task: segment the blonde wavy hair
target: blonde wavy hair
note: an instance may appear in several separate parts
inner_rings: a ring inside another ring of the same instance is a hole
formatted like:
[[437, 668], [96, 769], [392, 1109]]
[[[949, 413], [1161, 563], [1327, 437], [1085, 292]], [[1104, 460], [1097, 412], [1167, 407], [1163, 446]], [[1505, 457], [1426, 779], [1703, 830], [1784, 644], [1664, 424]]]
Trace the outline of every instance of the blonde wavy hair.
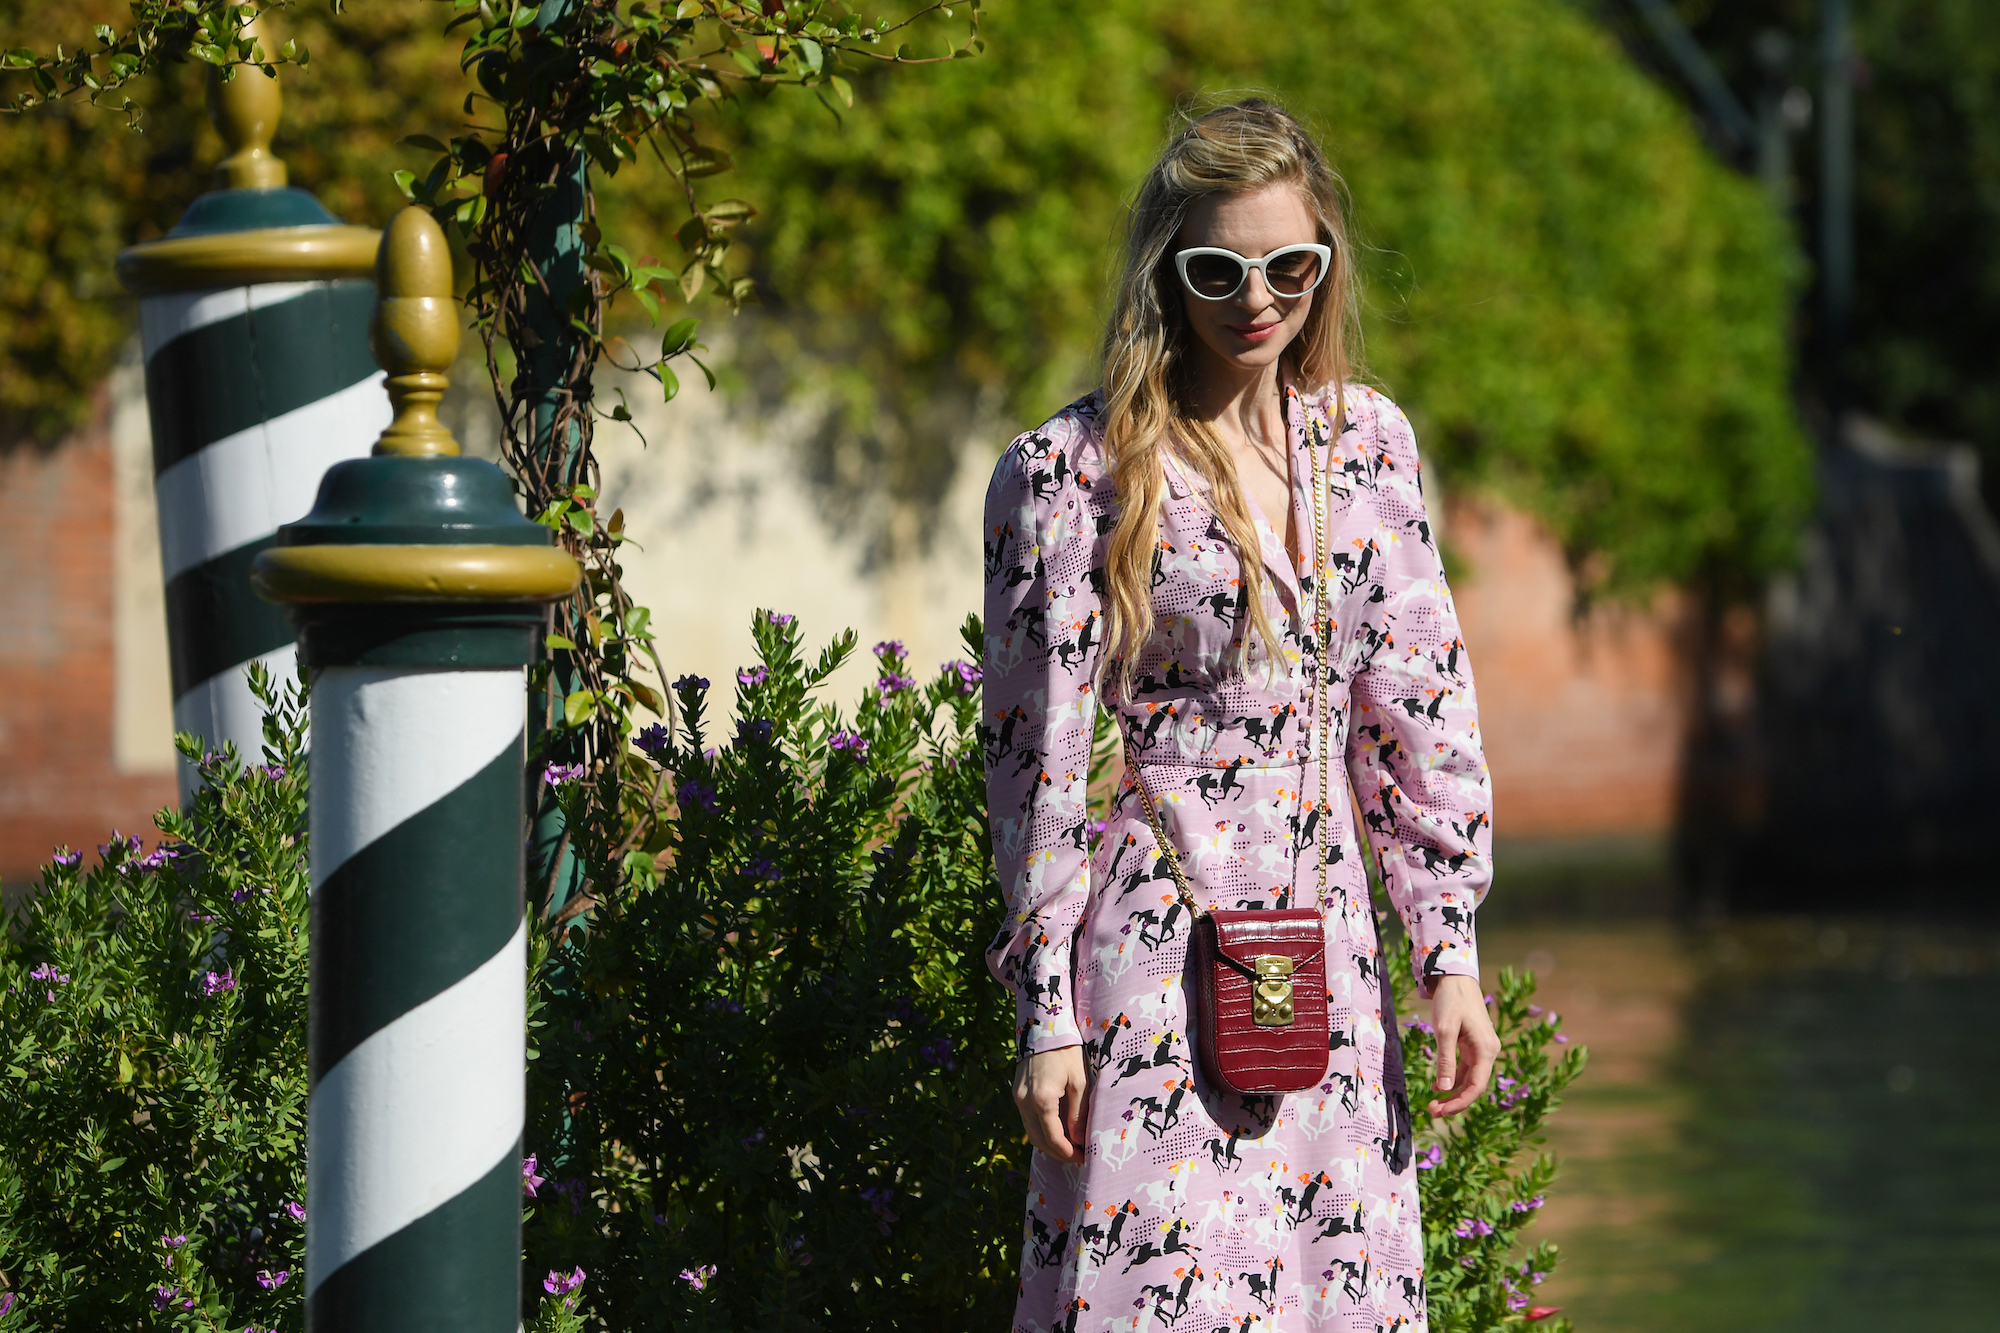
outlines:
[[[1127, 216], [1122, 275], [1101, 351], [1106, 459], [1120, 502], [1108, 552], [1105, 662], [1120, 661], [1120, 690], [1130, 697], [1134, 660], [1155, 629], [1150, 589], [1160, 552], [1160, 517], [1165, 489], [1164, 454], [1169, 449], [1207, 483], [1215, 514], [1241, 559], [1243, 597], [1252, 627], [1275, 662], [1278, 642], [1263, 608], [1265, 579], [1255, 527], [1229, 451], [1212, 427], [1192, 414], [1192, 333], [1185, 318], [1183, 291], [1171, 256], [1192, 204], [1208, 196], [1249, 192], [1274, 184], [1292, 184], [1316, 219], [1317, 240], [1334, 251], [1331, 269], [1317, 290], [1303, 328], [1283, 353], [1282, 363], [1303, 393], [1334, 385], [1338, 423], [1359, 350], [1357, 305], [1338, 178], [1314, 138], [1282, 106], [1252, 97], [1186, 119], [1141, 184]], [[1239, 669], [1247, 664], [1249, 636], [1239, 628], [1236, 646]]]

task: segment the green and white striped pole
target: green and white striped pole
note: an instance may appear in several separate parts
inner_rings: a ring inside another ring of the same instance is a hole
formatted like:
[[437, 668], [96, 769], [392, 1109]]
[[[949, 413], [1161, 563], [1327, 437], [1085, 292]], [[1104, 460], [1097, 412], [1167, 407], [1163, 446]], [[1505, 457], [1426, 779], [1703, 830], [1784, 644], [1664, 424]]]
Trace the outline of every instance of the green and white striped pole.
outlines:
[[[121, 280], [139, 295], [168, 624], [175, 729], [200, 735], [211, 747], [230, 741], [248, 758], [261, 752], [262, 710], [248, 688], [246, 665], [260, 660], [281, 679], [293, 674], [293, 632], [278, 609], [253, 595], [248, 576], [254, 559], [273, 544], [278, 526], [305, 513], [328, 466], [364, 456], [390, 418], [367, 343], [367, 322], [374, 295], [369, 279], [380, 234], [339, 223], [307, 191], [285, 188], [286, 167], [268, 151], [281, 106], [277, 80], [246, 72], [213, 90], [212, 117], [232, 151], [217, 170], [222, 188], [198, 198], [167, 237], [128, 249], [117, 262]], [[197, 781], [194, 766], [182, 764], [183, 795]]]
[[526, 667], [540, 651], [549, 602], [572, 593], [581, 575], [574, 561], [517, 511], [508, 479], [492, 464], [464, 458], [434, 412], [460, 337], [449, 253], [435, 220], [414, 207], [393, 220], [380, 249], [374, 343], [397, 414], [368, 459], [338, 464], [325, 475], [314, 507], [254, 563], [258, 592], [287, 605], [312, 682], [310, 995], [306, 1300], [312, 1333], [515, 1333], [520, 1317], [521, 1139], [524, 1115], [526, 933], [524, 903]]

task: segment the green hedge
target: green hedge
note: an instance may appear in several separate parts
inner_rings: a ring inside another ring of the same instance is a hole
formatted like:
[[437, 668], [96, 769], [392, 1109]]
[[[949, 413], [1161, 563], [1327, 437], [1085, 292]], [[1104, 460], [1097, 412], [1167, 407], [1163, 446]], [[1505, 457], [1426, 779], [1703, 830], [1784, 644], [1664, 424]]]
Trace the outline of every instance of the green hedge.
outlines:
[[1239, 7], [1144, 0], [1007, 0], [986, 19], [987, 57], [862, 87], [862, 104], [842, 121], [805, 99], [771, 97], [748, 110], [739, 125], [741, 190], [766, 210], [751, 238], [777, 314], [773, 361], [796, 376], [805, 351], [845, 406], [833, 443], [880, 459], [860, 476], [928, 499], [971, 408], [996, 404], [1000, 427], [1031, 425], [1087, 385], [1121, 202], [1157, 149], [1176, 103], [1252, 88], [1274, 94], [1318, 129], [1350, 186], [1367, 275], [1366, 325], [1374, 379], [1408, 408], [1447, 485], [1499, 491], [1546, 519], [1592, 586], [1635, 588], [1719, 568], [1751, 576], [1781, 563], [1810, 498], [1809, 453], [1789, 407], [1786, 333], [1802, 264], [1756, 188], [1712, 159], [1675, 103], [1629, 64], [1607, 35], [1556, 0], [1352, 0]]

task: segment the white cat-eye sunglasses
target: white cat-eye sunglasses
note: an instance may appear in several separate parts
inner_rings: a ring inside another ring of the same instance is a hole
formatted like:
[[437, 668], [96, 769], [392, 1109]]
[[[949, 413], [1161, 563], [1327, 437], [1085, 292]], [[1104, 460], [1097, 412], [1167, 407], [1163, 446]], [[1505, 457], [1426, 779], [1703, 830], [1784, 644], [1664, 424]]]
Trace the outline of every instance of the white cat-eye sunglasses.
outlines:
[[1197, 297], [1212, 301], [1226, 300], [1236, 295], [1253, 269], [1261, 272], [1268, 287], [1275, 295], [1289, 299], [1303, 296], [1317, 287], [1331, 267], [1332, 249], [1322, 244], [1300, 244], [1280, 248], [1261, 258], [1252, 260], [1225, 248], [1199, 247], [1177, 251], [1175, 261], [1183, 286]]

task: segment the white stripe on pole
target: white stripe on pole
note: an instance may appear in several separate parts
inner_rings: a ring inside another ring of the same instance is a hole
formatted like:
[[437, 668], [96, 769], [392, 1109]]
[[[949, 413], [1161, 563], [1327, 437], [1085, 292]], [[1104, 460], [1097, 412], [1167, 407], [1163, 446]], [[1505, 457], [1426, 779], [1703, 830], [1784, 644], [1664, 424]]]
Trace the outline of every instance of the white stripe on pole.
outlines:
[[[250, 690], [246, 666], [226, 671], [195, 685], [172, 703], [175, 732], [190, 732], [220, 749], [222, 740], [261, 736], [263, 708]], [[289, 644], [253, 659], [264, 665], [280, 688], [296, 676], [297, 644]], [[181, 762], [181, 787], [184, 803], [200, 781], [191, 765]], [[261, 748], [238, 741], [239, 752], [246, 763], [260, 762]]]
[[380, 373], [327, 397], [213, 442], [167, 469], [156, 480], [164, 577], [169, 580], [185, 570], [275, 533], [280, 525], [301, 519], [312, 507], [322, 477], [334, 463], [368, 456], [376, 438], [393, 418]]
[[159, 294], [143, 298], [140, 306], [142, 343], [147, 361], [175, 339], [200, 328], [245, 314], [252, 310], [284, 302], [328, 284], [324, 282], [282, 282]]
[[[304, 1290], [307, 1296], [348, 1261], [459, 1195], [516, 1152], [524, 1123], [526, 921], [499, 952], [460, 982], [371, 1035], [329, 1071], [312, 1091], [308, 1111], [308, 1205], [311, 1211]], [[510, 674], [495, 672], [520, 692], [522, 683]]]
[[506, 751], [521, 744], [526, 724], [525, 668], [471, 670], [365, 666], [327, 666], [317, 673], [313, 686], [314, 731], [323, 740], [338, 733], [340, 744], [316, 744], [310, 756], [310, 879], [314, 889], [358, 851], [463, 785]]

